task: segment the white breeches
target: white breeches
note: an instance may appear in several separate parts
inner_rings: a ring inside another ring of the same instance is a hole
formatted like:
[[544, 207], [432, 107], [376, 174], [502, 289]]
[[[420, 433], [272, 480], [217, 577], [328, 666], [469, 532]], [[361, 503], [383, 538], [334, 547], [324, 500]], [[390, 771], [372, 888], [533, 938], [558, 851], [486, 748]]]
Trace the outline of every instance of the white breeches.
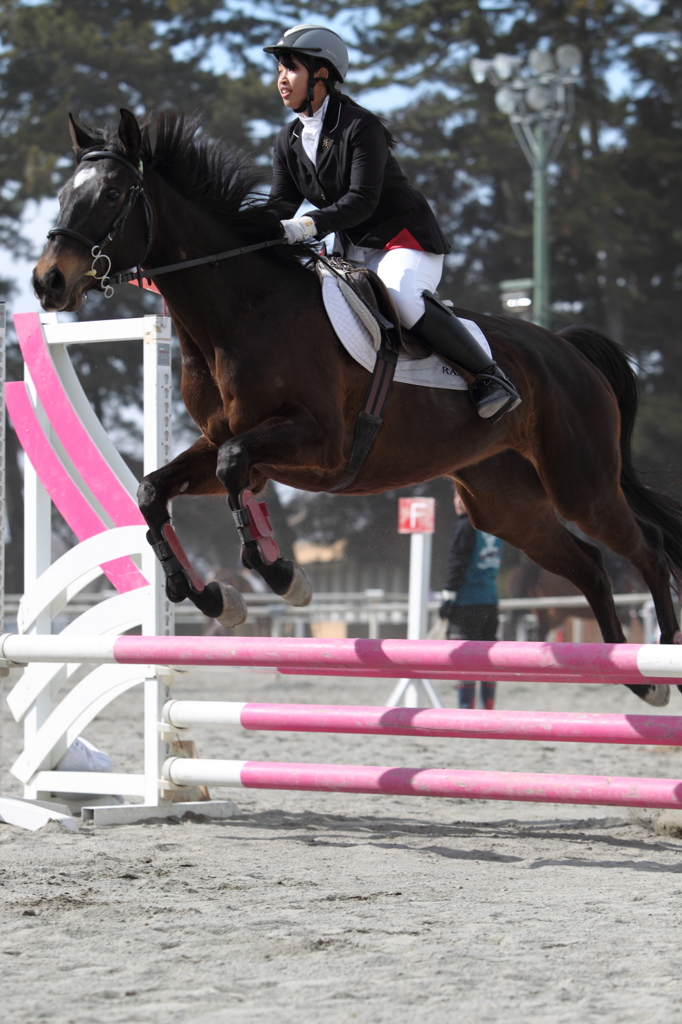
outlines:
[[344, 258], [357, 265], [366, 267], [376, 272], [386, 286], [396, 304], [402, 325], [409, 329], [423, 316], [425, 309], [422, 293], [426, 290], [436, 292], [442, 274], [444, 255], [403, 248], [388, 250], [379, 250], [349, 246]]

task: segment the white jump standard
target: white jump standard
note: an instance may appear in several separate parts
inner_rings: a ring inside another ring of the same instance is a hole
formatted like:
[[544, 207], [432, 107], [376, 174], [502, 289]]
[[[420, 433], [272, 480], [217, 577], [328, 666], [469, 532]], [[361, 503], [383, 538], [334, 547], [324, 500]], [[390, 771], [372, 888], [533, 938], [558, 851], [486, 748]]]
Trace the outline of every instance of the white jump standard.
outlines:
[[[138, 340], [142, 345], [144, 386], [144, 471], [149, 472], [169, 461], [171, 438], [171, 318], [152, 315], [134, 319], [59, 324], [56, 314], [20, 314], [13, 317], [25, 365], [25, 380], [4, 385], [8, 411], [26, 456], [24, 472], [25, 522], [25, 591], [19, 606], [18, 623], [21, 634], [37, 643], [53, 635], [55, 617], [91, 582], [105, 575], [118, 593], [84, 612], [58, 635], [63, 643], [76, 636], [91, 641], [100, 636], [111, 637], [137, 626], [145, 634], [168, 636], [173, 630], [173, 611], [165, 595], [161, 570], [146, 538], [147, 528], [136, 501], [138, 483], [96, 416], [78, 380], [68, 353], [68, 345]], [[29, 657], [26, 671], [7, 697], [13, 716], [24, 724], [24, 749], [11, 771], [24, 783], [24, 797], [49, 801], [53, 792], [75, 796], [91, 793], [100, 804], [112, 793], [144, 800], [146, 816], [168, 812], [169, 805], [157, 782], [167, 748], [157, 733], [159, 711], [167, 697], [171, 671], [145, 663], [129, 667], [71, 656], [67, 663], [37, 663]], [[98, 713], [120, 694], [140, 683], [144, 689], [145, 761], [142, 773], [119, 777], [110, 773], [53, 771], [67, 750]], [[56, 507], [78, 539], [77, 545], [53, 562], [51, 551], [52, 506]], [[232, 813], [233, 804], [202, 806], [202, 813]], [[70, 683], [71, 691], [57, 702], [60, 689]], [[122, 821], [131, 818], [131, 808], [121, 808]]]

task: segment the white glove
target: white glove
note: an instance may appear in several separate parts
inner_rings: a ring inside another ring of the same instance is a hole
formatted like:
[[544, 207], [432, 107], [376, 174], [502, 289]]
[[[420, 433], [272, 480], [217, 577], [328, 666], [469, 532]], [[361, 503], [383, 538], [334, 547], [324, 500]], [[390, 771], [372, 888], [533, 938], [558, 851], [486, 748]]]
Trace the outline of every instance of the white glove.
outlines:
[[311, 237], [315, 236], [317, 230], [314, 220], [308, 216], [298, 218], [280, 221], [288, 243], [293, 244]]

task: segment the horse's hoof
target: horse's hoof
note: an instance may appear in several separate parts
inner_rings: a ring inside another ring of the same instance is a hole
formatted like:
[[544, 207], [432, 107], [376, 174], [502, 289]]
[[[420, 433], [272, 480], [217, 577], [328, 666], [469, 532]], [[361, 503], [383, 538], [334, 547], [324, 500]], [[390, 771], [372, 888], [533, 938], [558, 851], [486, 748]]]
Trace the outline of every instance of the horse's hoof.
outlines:
[[246, 621], [248, 615], [248, 611], [246, 603], [241, 593], [233, 587], [221, 582], [217, 581], [223, 600], [223, 609], [221, 613], [215, 616], [216, 620], [224, 627], [228, 629], [233, 628], [242, 624]]
[[649, 706], [657, 707], [664, 707], [669, 703], [670, 697], [670, 686], [667, 684], [656, 684], [649, 687], [646, 694], [641, 697]]
[[312, 585], [306, 572], [298, 564], [294, 563], [293, 575], [291, 583], [286, 592], [282, 594], [283, 599], [288, 603], [296, 607], [303, 607], [309, 605], [312, 599], [313, 593]]

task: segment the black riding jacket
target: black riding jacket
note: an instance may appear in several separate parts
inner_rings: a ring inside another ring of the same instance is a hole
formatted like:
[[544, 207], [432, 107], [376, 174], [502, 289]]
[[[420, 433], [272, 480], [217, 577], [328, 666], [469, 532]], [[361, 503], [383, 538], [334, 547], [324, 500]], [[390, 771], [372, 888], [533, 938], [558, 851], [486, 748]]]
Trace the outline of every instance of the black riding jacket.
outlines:
[[331, 232], [340, 234], [355, 245], [375, 249], [383, 249], [404, 230], [408, 231], [425, 252], [444, 254], [450, 252], [450, 245], [438, 226], [431, 207], [420, 192], [411, 187], [389, 147], [385, 131], [378, 117], [362, 107], [340, 101], [330, 95], [317, 150], [315, 167], [304, 152], [300, 136], [301, 122], [297, 119], [285, 126], [275, 138], [271, 198], [279, 207], [283, 218], [292, 218], [305, 198], [318, 209], [309, 214], [315, 222], [319, 238]]
[[476, 544], [476, 531], [466, 513], [457, 516], [450, 541], [446, 579], [444, 589], [455, 592], [459, 591], [465, 577], [468, 565]]

